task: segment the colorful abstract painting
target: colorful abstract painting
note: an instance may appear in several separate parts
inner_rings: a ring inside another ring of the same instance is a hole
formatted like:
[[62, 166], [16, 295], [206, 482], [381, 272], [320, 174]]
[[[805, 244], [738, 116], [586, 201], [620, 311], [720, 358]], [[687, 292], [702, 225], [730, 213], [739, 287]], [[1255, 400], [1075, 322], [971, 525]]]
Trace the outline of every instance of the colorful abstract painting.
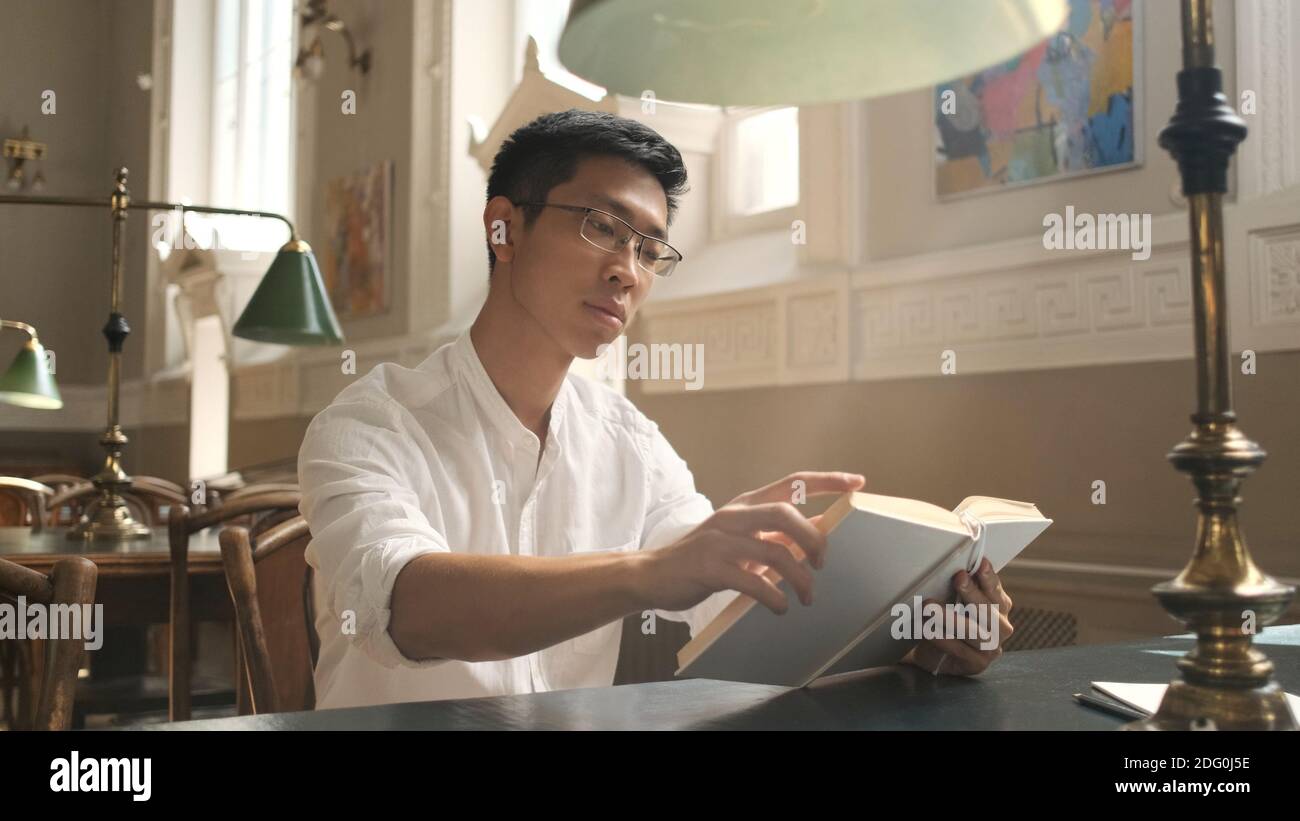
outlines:
[[1132, 165], [1140, 161], [1134, 89], [1137, 41], [1134, 30], [1134, 0], [1070, 0], [1068, 17], [1059, 33], [1016, 58], [973, 75], [936, 86], [933, 95], [936, 142], [935, 187], [939, 197], [991, 190]]
[[387, 264], [389, 259], [390, 210], [393, 163], [385, 161], [359, 173], [329, 180], [325, 187], [325, 248], [319, 249], [323, 276], [333, 306], [338, 316], [353, 318], [382, 314], [388, 310]]

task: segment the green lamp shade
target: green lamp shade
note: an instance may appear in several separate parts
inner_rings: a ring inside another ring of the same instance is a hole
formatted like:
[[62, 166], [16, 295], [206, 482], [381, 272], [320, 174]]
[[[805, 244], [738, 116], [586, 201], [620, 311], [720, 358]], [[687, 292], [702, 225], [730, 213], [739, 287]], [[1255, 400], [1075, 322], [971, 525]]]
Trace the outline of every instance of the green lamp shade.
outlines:
[[23, 347], [8, 370], [0, 378], [0, 401], [23, 407], [39, 409], [58, 409], [63, 407], [63, 402], [54, 379], [47, 366], [44, 347], [33, 338]]
[[234, 336], [254, 341], [294, 345], [337, 345], [343, 342], [342, 330], [327, 296], [320, 271], [307, 243], [293, 239], [281, 249], [232, 330]]
[[941, 83], [1016, 57], [1060, 29], [1066, 18], [1066, 0], [709, 0], [574, 0], [559, 46], [559, 59], [569, 71], [614, 93], [640, 98], [647, 90], [660, 100], [727, 105], [799, 105], [876, 97]]

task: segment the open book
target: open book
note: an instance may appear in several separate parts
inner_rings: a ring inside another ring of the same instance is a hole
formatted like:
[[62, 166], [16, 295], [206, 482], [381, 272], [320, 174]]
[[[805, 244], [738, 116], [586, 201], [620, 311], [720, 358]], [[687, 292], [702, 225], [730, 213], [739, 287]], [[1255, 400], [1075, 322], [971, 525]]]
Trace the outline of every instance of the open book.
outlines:
[[[1103, 694], [1133, 709], [1148, 715], [1154, 714], [1158, 709], [1168, 686], [1167, 682], [1153, 683], [1091, 682], [1091, 686]], [[1300, 697], [1287, 692], [1287, 700], [1294, 715], [1300, 716]]]
[[958, 570], [976, 568], [984, 555], [998, 572], [1051, 524], [1032, 504], [981, 496], [968, 497], [952, 511], [917, 500], [851, 491], [836, 501], [821, 517], [818, 528], [829, 537], [824, 569], [814, 571], [814, 604], [804, 607], [792, 587], [770, 569], [766, 571], [785, 593], [791, 606], [780, 616], [746, 595], [739, 595], [679, 652], [677, 675], [801, 687], [820, 676], [897, 663], [921, 638], [895, 638], [891, 629], [893, 605], [904, 602], [912, 610], [917, 597], [944, 602], [956, 601], [951, 579]]

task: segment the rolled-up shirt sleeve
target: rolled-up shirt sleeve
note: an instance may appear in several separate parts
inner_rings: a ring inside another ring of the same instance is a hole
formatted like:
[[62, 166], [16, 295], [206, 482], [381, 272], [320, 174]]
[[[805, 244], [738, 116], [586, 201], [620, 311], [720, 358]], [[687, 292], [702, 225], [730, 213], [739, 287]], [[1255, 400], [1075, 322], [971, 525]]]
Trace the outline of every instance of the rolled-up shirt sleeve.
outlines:
[[298, 465], [302, 497], [300, 509], [309, 524], [312, 538], [306, 552], [324, 603], [354, 645], [384, 667], [428, 667], [446, 663], [447, 659], [412, 660], [403, 655], [389, 636], [392, 588], [400, 570], [411, 560], [426, 553], [451, 552], [443, 534], [432, 527], [420, 506], [420, 494], [432, 492], [427, 474], [416, 469], [422, 457], [404, 418], [405, 412], [386, 398], [336, 402], [312, 419], [302, 443]]
[[[654, 423], [650, 423], [651, 429], [648, 436], [649, 482], [648, 507], [642, 535], [641, 550], [661, 549], [683, 538], [713, 514], [715, 509], [709, 499], [697, 491], [691, 471]], [[693, 607], [682, 611], [655, 610], [656, 616], [687, 623], [693, 638], [739, 594], [734, 590], [716, 592]]]

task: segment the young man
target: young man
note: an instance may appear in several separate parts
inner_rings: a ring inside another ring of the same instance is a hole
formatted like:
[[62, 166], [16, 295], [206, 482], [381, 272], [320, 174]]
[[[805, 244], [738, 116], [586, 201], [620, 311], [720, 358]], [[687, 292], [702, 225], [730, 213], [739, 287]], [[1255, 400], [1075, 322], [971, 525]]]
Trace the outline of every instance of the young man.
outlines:
[[[859, 474], [801, 472], [742, 495], [718, 511], [695, 489], [692, 474], [656, 426], [621, 395], [569, 373], [573, 357], [592, 358], [628, 326], [659, 275], [669, 274], [680, 256], [665, 240], [678, 197], [686, 188], [686, 171], [678, 151], [643, 124], [605, 114], [572, 110], [541, 117], [513, 133], [494, 159], [483, 217], [491, 266], [488, 298], [470, 329], [413, 368], [382, 364], [344, 390], [309, 426], [299, 458], [303, 511], [311, 526], [320, 653], [316, 674], [317, 705], [326, 707], [495, 695], [612, 684], [624, 616], [647, 611], [689, 622], [693, 635], [739, 592], [778, 612], [811, 603], [826, 544], [823, 535], [790, 501], [797, 479], [809, 495], [836, 494], [863, 486]], [[1002, 651], [981, 651], [973, 641], [934, 640], [918, 646], [907, 660], [932, 671], [975, 675]], [[964, 601], [1011, 606], [995, 574], [956, 579]], [[792, 602], [760, 572], [769, 565], [790, 581], [801, 602]]]

